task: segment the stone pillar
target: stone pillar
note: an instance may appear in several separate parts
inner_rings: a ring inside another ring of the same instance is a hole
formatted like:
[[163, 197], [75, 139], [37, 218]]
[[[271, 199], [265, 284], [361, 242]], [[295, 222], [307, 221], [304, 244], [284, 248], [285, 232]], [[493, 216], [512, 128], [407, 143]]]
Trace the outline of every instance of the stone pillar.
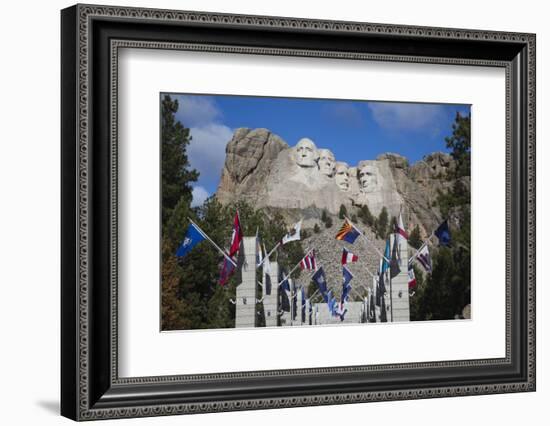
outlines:
[[235, 328], [246, 327], [255, 327], [257, 322], [256, 301], [257, 294], [256, 271], [256, 237], [243, 237], [244, 260], [241, 272], [242, 282], [237, 286], [236, 293], [236, 313]]
[[[388, 314], [388, 321], [399, 322], [403, 322], [410, 321], [410, 311], [408, 285], [408, 242], [403, 238], [399, 238], [400, 243], [398, 248], [400, 257], [400, 273], [392, 279], [391, 286], [391, 304], [390, 311]], [[390, 239], [391, 246], [393, 249], [393, 242], [396, 234], [391, 234]]]
[[270, 275], [271, 285], [271, 294], [267, 295], [265, 292], [266, 286], [266, 274], [264, 274], [262, 281], [264, 291], [263, 296], [263, 302], [265, 318], [265, 323], [266, 327], [273, 327], [277, 326], [278, 316], [278, 290], [277, 286], [279, 279], [279, 267], [277, 262], [270, 262], [271, 271]]

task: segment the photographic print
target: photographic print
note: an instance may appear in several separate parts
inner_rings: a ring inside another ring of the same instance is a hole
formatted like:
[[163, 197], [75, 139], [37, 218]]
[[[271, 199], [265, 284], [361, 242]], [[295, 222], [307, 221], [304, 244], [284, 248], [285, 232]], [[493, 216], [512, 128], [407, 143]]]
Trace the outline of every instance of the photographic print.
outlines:
[[470, 206], [471, 105], [170, 93], [160, 93], [161, 204], [161, 296], [160, 319], [161, 331], [359, 324], [470, 319]]

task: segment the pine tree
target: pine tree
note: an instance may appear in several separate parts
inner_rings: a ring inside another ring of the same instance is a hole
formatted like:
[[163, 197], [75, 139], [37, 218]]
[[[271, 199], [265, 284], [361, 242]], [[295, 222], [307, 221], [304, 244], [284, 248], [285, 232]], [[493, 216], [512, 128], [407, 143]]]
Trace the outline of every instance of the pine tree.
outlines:
[[446, 147], [452, 150], [451, 155], [457, 163], [455, 174], [457, 178], [464, 176], [470, 176], [470, 161], [471, 139], [470, 135], [471, 125], [471, 115], [463, 116], [458, 112], [455, 117], [455, 121], [452, 126], [452, 135], [445, 138]]
[[319, 232], [321, 231], [319, 225], [316, 223], [314, 226], [313, 230], [315, 234], [321, 233]]
[[179, 105], [177, 99], [173, 100], [169, 95], [165, 95], [161, 103], [161, 136], [162, 158], [162, 223], [165, 225], [177, 204], [182, 200], [190, 204], [192, 199], [192, 189], [190, 183], [197, 181], [199, 175], [197, 171], [191, 168], [187, 156], [187, 148], [191, 140], [189, 129], [184, 127], [180, 122], [176, 120], [175, 114], [178, 110]]
[[360, 209], [358, 215], [362, 222], [372, 228], [374, 225], [375, 219], [371, 213], [367, 205], [363, 205]]
[[338, 213], [339, 219], [344, 219], [347, 215], [347, 210], [345, 206], [346, 205], [341, 204], [339, 211], [339, 215]]
[[417, 224], [413, 229], [409, 235], [409, 237], [408, 241], [409, 245], [416, 249], [420, 248], [423, 242], [422, 242], [419, 225]]
[[387, 208], [383, 207], [378, 217], [376, 224], [376, 229], [378, 237], [384, 239], [386, 238], [388, 230], [388, 215]]

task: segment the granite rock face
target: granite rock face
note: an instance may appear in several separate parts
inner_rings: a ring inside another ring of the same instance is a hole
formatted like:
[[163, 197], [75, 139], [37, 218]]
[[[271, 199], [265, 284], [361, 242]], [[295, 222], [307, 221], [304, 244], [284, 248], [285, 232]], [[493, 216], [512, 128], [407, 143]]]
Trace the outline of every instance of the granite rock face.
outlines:
[[235, 132], [231, 140], [226, 147], [226, 158], [216, 196], [220, 202], [227, 203], [242, 198], [254, 202], [260, 197], [265, 195], [265, 186], [273, 164], [280, 152], [288, 149], [288, 145], [279, 137], [266, 129], [257, 129], [239, 128]]
[[[216, 197], [221, 203], [226, 204], [239, 199], [245, 199], [258, 208], [267, 207], [289, 212], [288, 219], [301, 215], [307, 228], [317, 222], [323, 209], [335, 216], [343, 204], [350, 213], [365, 204], [376, 217], [385, 206], [390, 217], [402, 213], [405, 226], [410, 229], [418, 223], [423, 234], [428, 235], [441, 220], [440, 212], [435, 205], [439, 192], [446, 191], [455, 183], [446, 179], [455, 171], [455, 163], [450, 155], [438, 152], [429, 155], [411, 166], [405, 157], [392, 153], [383, 154], [374, 159], [357, 159], [355, 166], [340, 162], [330, 151], [318, 148], [312, 140], [303, 138], [292, 148], [278, 136], [266, 129], [253, 129], [241, 128], [236, 131], [226, 148], [226, 159]], [[470, 178], [462, 178], [459, 184], [469, 188]]]

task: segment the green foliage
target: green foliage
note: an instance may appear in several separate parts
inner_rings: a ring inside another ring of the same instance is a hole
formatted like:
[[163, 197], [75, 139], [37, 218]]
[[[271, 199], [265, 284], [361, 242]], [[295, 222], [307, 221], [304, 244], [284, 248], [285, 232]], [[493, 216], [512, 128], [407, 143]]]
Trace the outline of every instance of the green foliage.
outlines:
[[[331, 228], [333, 224], [333, 219], [332, 221], [331, 215], [330, 217], [325, 209], [323, 209], [322, 213], [321, 220], [325, 225], [326, 228]], [[345, 210], [345, 207], [344, 208]]]
[[[470, 303], [471, 279], [470, 233], [471, 227], [471, 220], [470, 193], [468, 179], [470, 172], [470, 117], [463, 117], [458, 113], [453, 124], [452, 136], [446, 138], [447, 147], [452, 149], [452, 156], [457, 162], [456, 175], [444, 177], [454, 183], [448, 192], [440, 191], [437, 198], [437, 204], [444, 218], [450, 218], [449, 223], [452, 234], [452, 245], [448, 247], [431, 247], [433, 270], [419, 287], [411, 300], [411, 320], [428, 320], [451, 319], [461, 315], [463, 308]], [[416, 227], [408, 241], [414, 247], [413, 233], [415, 235]]]
[[342, 204], [339, 209], [338, 217], [343, 220], [347, 215], [347, 210], [345, 206], [345, 205]]
[[413, 229], [409, 235], [408, 244], [414, 248], [419, 249], [423, 242], [421, 238], [420, 229], [418, 225], [416, 225]]
[[[180, 224], [178, 219], [184, 215], [180, 211], [185, 209], [184, 203], [178, 203], [167, 228], [179, 237], [170, 244], [166, 244], [163, 253], [163, 329], [230, 328], [234, 327], [235, 315], [235, 306], [229, 301], [234, 298], [240, 278], [236, 272], [225, 286], [221, 287], [218, 282], [223, 256], [210, 244], [206, 241], [201, 242], [176, 265], [174, 253], [189, 223], [185, 218]], [[266, 212], [254, 209], [246, 203], [241, 202], [223, 207], [216, 199], [212, 198], [206, 201], [200, 208], [193, 210], [194, 218], [202, 229], [221, 247], [226, 247], [229, 243], [235, 213], [238, 209], [244, 236], [254, 236], [257, 229], [268, 250], [272, 247], [289, 231], [280, 213], [270, 216]], [[300, 243], [292, 242], [279, 249], [277, 259], [282, 269], [290, 270], [305, 254]], [[258, 319], [258, 326], [265, 322], [259, 314]], [[169, 288], [172, 293], [164, 295], [164, 288]], [[300, 274], [299, 268], [293, 275], [297, 279]]]
[[174, 209], [179, 202], [184, 202], [190, 204], [192, 197], [192, 191], [190, 183], [197, 181], [199, 175], [197, 171], [190, 168], [186, 150], [191, 140], [189, 129], [184, 127], [180, 122], [175, 120], [175, 114], [178, 109], [178, 100], [172, 100], [169, 95], [165, 95], [161, 103], [161, 135], [162, 157], [162, 222], [164, 226], [170, 217]]
[[375, 228], [377, 236], [382, 239], [384, 239], [387, 237], [388, 229], [388, 212], [386, 207], [383, 207], [380, 213], [376, 222], [376, 228]]
[[456, 172], [456, 177], [470, 176], [470, 155], [471, 145], [470, 130], [471, 116], [462, 116], [458, 111], [457, 113], [452, 128], [452, 135], [445, 138], [447, 148], [452, 149], [451, 154], [457, 163]]
[[[200, 208], [190, 208], [192, 198], [191, 183], [197, 181], [198, 173], [190, 169], [186, 149], [191, 139], [189, 130], [174, 118], [179, 103], [166, 95], [162, 100], [161, 112], [162, 116], [162, 254], [161, 273], [162, 277], [161, 320], [163, 330], [235, 327], [235, 307], [230, 301], [235, 295], [239, 277], [235, 273], [225, 286], [221, 287], [218, 282], [223, 256], [207, 241], [201, 242], [182, 259], [176, 259], [175, 253], [189, 226], [189, 218], [195, 221], [222, 248], [229, 244], [235, 212], [239, 211], [244, 236], [254, 236], [258, 230], [267, 248], [273, 247], [289, 230], [280, 214], [270, 215], [266, 212], [255, 210], [245, 202], [223, 207], [215, 198], [208, 199]], [[291, 269], [304, 255], [300, 243], [292, 242], [279, 251], [277, 259], [282, 268]], [[258, 318], [258, 325], [262, 324], [262, 318]], [[294, 276], [299, 277], [299, 269]]]
[[435, 320], [452, 319], [461, 314], [463, 308], [470, 303], [470, 253], [462, 247], [456, 248], [440, 247], [433, 257], [433, 272], [427, 278], [425, 283], [420, 287], [411, 304], [411, 320]]
[[375, 219], [373, 215], [371, 213], [367, 205], [364, 205], [359, 209], [358, 216], [361, 219], [362, 223], [367, 225], [373, 228], [375, 223]]
[[354, 213], [351, 217], [351, 221], [354, 223], [357, 223], [357, 217]]
[[321, 230], [318, 224], [317, 223], [314, 225], [313, 232], [316, 234], [320, 233]]

